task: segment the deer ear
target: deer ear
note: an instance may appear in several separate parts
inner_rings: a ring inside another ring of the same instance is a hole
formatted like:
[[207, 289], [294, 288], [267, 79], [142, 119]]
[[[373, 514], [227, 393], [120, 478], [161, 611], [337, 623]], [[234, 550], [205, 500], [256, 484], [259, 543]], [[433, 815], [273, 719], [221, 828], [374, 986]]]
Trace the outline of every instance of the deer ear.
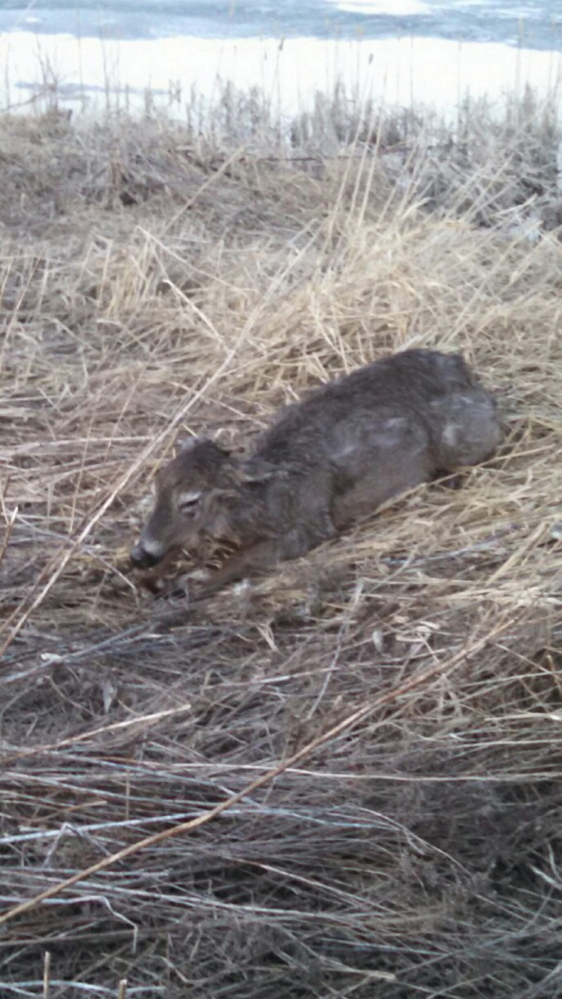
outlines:
[[258, 457], [253, 457], [241, 464], [241, 478], [243, 482], [255, 483], [268, 481], [276, 477], [280, 477], [282, 473], [278, 466]]
[[198, 436], [185, 437], [181, 436], [176, 439], [174, 445], [174, 449], [176, 456], [182, 453], [190, 451], [197, 445], [201, 443], [206, 439]]
[[194, 456], [194, 461], [205, 467], [212, 467], [223, 464], [226, 459], [230, 459], [230, 452], [217, 444], [210, 438], [198, 436], [192, 436], [185, 438], [178, 438], [174, 445], [176, 457], [192, 452], [196, 452]]

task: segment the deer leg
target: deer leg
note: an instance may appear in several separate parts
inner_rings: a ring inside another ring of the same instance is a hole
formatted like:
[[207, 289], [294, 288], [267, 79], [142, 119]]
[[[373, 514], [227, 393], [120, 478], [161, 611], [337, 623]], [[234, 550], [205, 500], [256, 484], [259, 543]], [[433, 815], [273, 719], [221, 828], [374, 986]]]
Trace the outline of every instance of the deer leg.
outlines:
[[229, 557], [223, 566], [214, 572], [208, 582], [204, 583], [197, 593], [196, 599], [204, 598], [218, 591], [231, 582], [239, 580], [251, 574], [261, 574], [265, 573], [274, 566], [280, 557], [279, 542], [271, 540], [267, 540], [259, 543], [248, 549], [236, 553]]
[[246, 549], [239, 552], [228, 558], [224, 565], [214, 573], [208, 583], [203, 584], [198, 596], [207, 596], [231, 582], [250, 575], [266, 573], [274, 567], [278, 561], [298, 558], [324, 541], [336, 536], [337, 532], [330, 517], [326, 515], [324, 523], [320, 526], [316, 523], [313, 531], [305, 526], [293, 529], [280, 538], [265, 539]]

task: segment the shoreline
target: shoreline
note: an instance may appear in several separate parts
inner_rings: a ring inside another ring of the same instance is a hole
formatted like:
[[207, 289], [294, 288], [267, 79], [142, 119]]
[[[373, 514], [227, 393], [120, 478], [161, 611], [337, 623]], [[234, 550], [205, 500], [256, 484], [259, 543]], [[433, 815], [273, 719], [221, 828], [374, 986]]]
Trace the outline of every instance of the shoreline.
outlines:
[[125, 110], [130, 112], [161, 111], [183, 120], [187, 108], [198, 101], [210, 108], [219, 100], [227, 83], [242, 92], [255, 90], [279, 120], [312, 109], [317, 93], [332, 94], [337, 86], [343, 86], [347, 95], [360, 102], [370, 99], [391, 107], [429, 107], [450, 119], [463, 100], [487, 97], [493, 102], [531, 86], [540, 98], [551, 96], [559, 90], [562, 76], [561, 52], [515, 49], [500, 43], [456, 43], [433, 38], [406, 37], [390, 39], [343, 41], [312, 38], [215, 40], [190, 36], [153, 40], [117, 41], [61, 35], [30, 35], [27, 31], [0, 35], [0, 55], [4, 68], [0, 99], [4, 112], [55, 107], [90, 113]]

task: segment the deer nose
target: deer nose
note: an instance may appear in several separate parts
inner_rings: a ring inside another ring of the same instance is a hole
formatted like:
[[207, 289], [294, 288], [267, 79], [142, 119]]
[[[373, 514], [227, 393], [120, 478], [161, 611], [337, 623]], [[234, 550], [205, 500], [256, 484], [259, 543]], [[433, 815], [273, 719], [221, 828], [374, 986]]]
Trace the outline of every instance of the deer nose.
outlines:
[[130, 559], [134, 566], [138, 568], [147, 568], [155, 565], [162, 559], [162, 554], [148, 549], [140, 539], [130, 552]]

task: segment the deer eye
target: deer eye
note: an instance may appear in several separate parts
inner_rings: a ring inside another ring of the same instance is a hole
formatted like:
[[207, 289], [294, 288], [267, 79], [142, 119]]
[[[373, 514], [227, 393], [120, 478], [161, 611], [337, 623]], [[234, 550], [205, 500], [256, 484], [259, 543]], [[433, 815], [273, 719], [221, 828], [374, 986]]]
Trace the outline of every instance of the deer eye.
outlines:
[[178, 498], [178, 509], [184, 513], [189, 513], [194, 511], [198, 503], [201, 496], [201, 491], [194, 491], [192, 492], [188, 492], [181, 494]]

